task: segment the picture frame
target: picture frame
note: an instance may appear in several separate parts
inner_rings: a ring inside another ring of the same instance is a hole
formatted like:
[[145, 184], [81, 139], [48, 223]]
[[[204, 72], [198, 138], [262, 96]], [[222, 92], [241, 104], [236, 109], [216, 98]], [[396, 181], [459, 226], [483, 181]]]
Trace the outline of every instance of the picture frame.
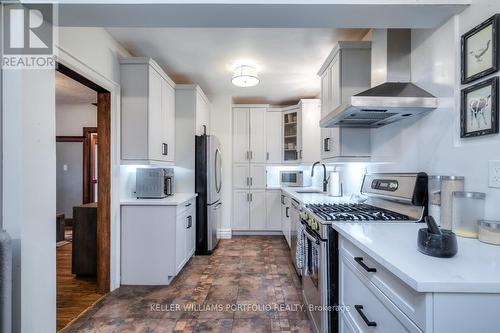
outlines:
[[461, 90], [461, 138], [480, 136], [498, 133], [499, 129], [498, 118], [499, 118], [498, 99], [498, 87], [499, 77], [494, 77], [468, 87]]
[[472, 82], [498, 71], [498, 55], [499, 39], [500, 35], [498, 33], [500, 14], [496, 14], [461, 36], [461, 83], [464, 84]]

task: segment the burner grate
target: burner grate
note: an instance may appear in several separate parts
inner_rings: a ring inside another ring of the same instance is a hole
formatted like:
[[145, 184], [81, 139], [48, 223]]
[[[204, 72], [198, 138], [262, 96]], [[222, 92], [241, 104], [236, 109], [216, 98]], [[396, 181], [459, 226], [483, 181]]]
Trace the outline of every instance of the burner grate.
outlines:
[[314, 214], [326, 221], [396, 221], [409, 220], [408, 216], [381, 208], [366, 204], [344, 203], [337, 203], [335, 204], [310, 204], [306, 205]]

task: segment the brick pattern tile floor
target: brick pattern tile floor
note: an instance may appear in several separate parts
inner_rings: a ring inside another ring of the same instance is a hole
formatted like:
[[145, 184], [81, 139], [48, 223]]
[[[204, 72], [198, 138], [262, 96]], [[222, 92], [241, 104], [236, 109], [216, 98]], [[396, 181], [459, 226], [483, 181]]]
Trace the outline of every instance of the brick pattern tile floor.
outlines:
[[302, 305], [300, 282], [294, 270], [290, 257], [288, 246], [282, 237], [263, 236], [241, 237], [222, 240], [212, 256], [194, 256], [169, 286], [123, 286], [109, 294], [77, 320], [64, 330], [63, 333], [78, 332], [142, 332], [146, 333], [189, 332], [234, 332], [238, 333], [279, 332], [311, 332], [310, 323]]

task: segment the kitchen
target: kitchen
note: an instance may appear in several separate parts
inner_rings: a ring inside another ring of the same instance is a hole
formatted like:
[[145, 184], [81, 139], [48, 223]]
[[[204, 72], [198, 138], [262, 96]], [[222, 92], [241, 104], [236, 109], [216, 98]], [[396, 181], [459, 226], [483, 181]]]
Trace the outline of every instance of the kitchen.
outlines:
[[[112, 197], [110, 293], [62, 331], [200, 331], [425, 332], [498, 331], [494, 314], [500, 303], [499, 247], [481, 241], [495, 242], [498, 220], [498, 134], [496, 94], [491, 100], [490, 127], [475, 134], [464, 125], [469, 118], [461, 115], [462, 101], [478, 82], [495, 92], [497, 72], [489, 69], [474, 78], [462, 77], [461, 63], [468, 52], [462, 54], [461, 35], [474, 35], [474, 28], [500, 12], [497, 2], [484, 0], [457, 4], [445, 14], [434, 8], [436, 17], [407, 9], [392, 23], [383, 25], [376, 18], [370, 23], [349, 25], [340, 18], [334, 38], [324, 28], [298, 29], [234, 28], [157, 28], [154, 14], [147, 28], [132, 28], [117, 24], [98, 30], [102, 23], [73, 24], [59, 29], [61, 60], [71, 63], [70, 54], [75, 54], [120, 85], [118, 115], [113, 126], [115, 136]], [[435, 258], [421, 252], [435, 253], [416, 238], [451, 237], [449, 258]], [[151, 306], [189, 305], [204, 306], [224, 304], [231, 307], [209, 311], [151, 311]], [[240, 40], [246, 49], [265, 50], [254, 60], [237, 61], [236, 52], [216, 64]], [[91, 56], [77, 45], [94, 41], [113, 47], [118, 57], [105, 52]], [[282, 54], [296, 52], [293, 63], [269, 44], [294, 45], [294, 39], [307, 42]], [[451, 229], [456, 236], [421, 222], [430, 214], [443, 229]], [[230, 308], [244, 304], [284, 306], [272, 309]], [[13, 208], [12, 198], [5, 198], [7, 232]], [[294, 73], [302, 59], [310, 59], [303, 74]], [[111, 67], [105, 67], [98, 57], [115, 57]], [[285, 89], [296, 75], [304, 75], [296, 87]], [[4, 166], [4, 187], [14, 169]], [[338, 312], [317, 310], [337, 306], [351, 306]], [[209, 49], [203, 39], [222, 46]], [[205, 49], [207, 60], [199, 59], [199, 49]], [[52, 327], [50, 322], [40, 319], [40, 327]], [[64, 9], [69, 17], [79, 10]], [[102, 18], [110, 15], [105, 7]], [[300, 312], [292, 308], [303, 304]]]

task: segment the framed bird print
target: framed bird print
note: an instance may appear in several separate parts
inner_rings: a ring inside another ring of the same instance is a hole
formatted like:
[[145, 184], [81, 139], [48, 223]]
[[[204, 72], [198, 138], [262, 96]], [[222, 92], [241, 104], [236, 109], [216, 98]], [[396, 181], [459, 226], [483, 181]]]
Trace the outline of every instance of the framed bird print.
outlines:
[[461, 138], [465, 137], [480, 136], [490, 134], [498, 133], [499, 130], [498, 121], [499, 112], [498, 107], [498, 87], [499, 77], [492, 78], [478, 83], [466, 88], [461, 91]]
[[461, 83], [463, 84], [471, 82], [497, 71], [498, 69], [498, 43], [499, 45], [498, 23], [500, 15], [496, 14], [463, 35], [461, 39]]

